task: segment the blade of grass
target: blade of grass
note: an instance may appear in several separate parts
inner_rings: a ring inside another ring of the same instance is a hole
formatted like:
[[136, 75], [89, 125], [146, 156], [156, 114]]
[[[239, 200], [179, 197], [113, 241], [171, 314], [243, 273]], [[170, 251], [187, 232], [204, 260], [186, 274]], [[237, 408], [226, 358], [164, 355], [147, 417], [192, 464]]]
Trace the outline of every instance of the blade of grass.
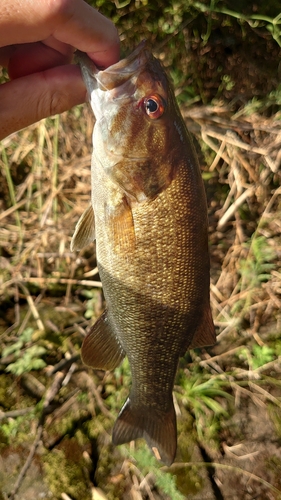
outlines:
[[36, 149], [36, 155], [34, 159], [33, 168], [33, 172], [37, 181], [37, 189], [38, 193], [40, 193], [38, 197], [37, 204], [39, 210], [39, 214], [40, 220], [42, 216], [41, 211], [43, 205], [42, 188], [42, 166], [44, 159], [44, 153], [43, 155], [45, 140], [46, 130], [46, 126], [45, 124], [46, 120], [42, 120], [39, 124], [37, 134], [38, 132], [38, 145]]
[[[53, 147], [53, 163], [52, 184], [52, 191], [55, 192], [57, 188], [58, 178], [58, 136], [59, 132], [60, 116], [58, 115], [57, 114], [54, 120], [54, 126]], [[57, 194], [53, 199], [53, 213], [54, 221], [57, 222], [58, 218], [58, 207]]]
[[[17, 205], [16, 200], [16, 198], [14, 186], [9, 167], [8, 159], [6, 151], [4, 147], [2, 147], [2, 164], [4, 172], [4, 176], [6, 177], [10, 197], [12, 205], [15, 206]], [[19, 212], [16, 208], [15, 213], [16, 224], [19, 229], [19, 233], [20, 241], [22, 241], [23, 235], [21, 222]]]

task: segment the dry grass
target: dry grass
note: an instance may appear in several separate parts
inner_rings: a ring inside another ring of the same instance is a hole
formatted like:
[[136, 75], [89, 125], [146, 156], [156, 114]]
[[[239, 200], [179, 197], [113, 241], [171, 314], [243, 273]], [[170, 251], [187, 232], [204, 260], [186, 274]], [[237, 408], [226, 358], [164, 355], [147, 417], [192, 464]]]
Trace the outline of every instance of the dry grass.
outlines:
[[[281, 128], [280, 113], [268, 118], [245, 109], [235, 115], [226, 107], [193, 107], [184, 111], [187, 126], [197, 138], [208, 163], [203, 169], [209, 203], [210, 220], [211, 280], [211, 302], [218, 335], [218, 345], [208, 353], [203, 351], [200, 358], [194, 354], [192, 360], [209, 373], [228, 381], [237, 401], [244, 396], [250, 397], [255, 404], [273, 403], [280, 407], [280, 389], [272, 395], [267, 385], [264, 389], [258, 384], [264, 374], [270, 374], [278, 382], [280, 378], [280, 348], [276, 348], [280, 327], [281, 283], [281, 242], [280, 163]], [[86, 105], [56, 118], [45, 120], [4, 140], [0, 147], [0, 189], [1, 193], [0, 238], [0, 339], [4, 347], [15, 341], [32, 321], [35, 331], [34, 341], [44, 338], [44, 332], [64, 333], [68, 340], [45, 370], [51, 378], [54, 395], [47, 393], [48, 384], [38, 389], [48, 406], [59, 392], [63, 384], [67, 385], [77, 369], [79, 343], [85, 334], [87, 322], [84, 317], [86, 306], [81, 294], [82, 289], [100, 289], [96, 268], [94, 244], [78, 254], [70, 252], [70, 242], [77, 220], [90, 201], [90, 172], [92, 117]], [[86, 371], [82, 371], [59, 409], [39, 420], [35, 434], [35, 452], [42, 435], [44, 425], [47, 430], [72, 409], [78, 394], [86, 388], [93, 396], [86, 408], [90, 416], [98, 410], [111, 421], [112, 415], [105, 406], [101, 394], [111, 378], [97, 376], [92, 386]], [[161, 498], [153, 492], [153, 481], [145, 482], [140, 471], [134, 472], [125, 460], [122, 473], [131, 489], [131, 498]], [[253, 345], [270, 346], [274, 351], [272, 358], [258, 366], [252, 363]], [[57, 324], [55, 319], [44, 314], [44, 308], [51, 306], [60, 314], [67, 312], [70, 319], [62, 326]], [[97, 315], [102, 308], [100, 291], [94, 310]], [[55, 372], [64, 373], [57, 388], [55, 384]], [[239, 361], [241, 346], [246, 349]], [[2, 359], [2, 366], [12, 361]]]
[[[71, 295], [71, 285], [95, 286], [95, 282], [83, 280], [84, 272], [89, 272], [93, 267], [82, 257], [70, 252], [70, 242], [77, 219], [90, 201], [90, 178], [91, 138], [93, 118], [86, 106], [52, 119], [48, 119], [4, 140], [1, 146], [1, 189], [2, 193], [0, 222], [1, 272], [0, 293], [3, 300], [15, 296], [17, 287], [23, 284], [36, 284], [43, 290], [57, 283], [66, 285], [65, 304]], [[94, 257], [94, 246], [91, 250]]]
[[[280, 305], [280, 285], [276, 271], [280, 264], [280, 173], [281, 157], [280, 152], [281, 138], [280, 113], [268, 119], [255, 114], [234, 116], [227, 110], [208, 108], [204, 110], [193, 110], [188, 117], [197, 122], [190, 128], [194, 131], [200, 129], [202, 140], [214, 151], [215, 155], [208, 172], [216, 172], [219, 185], [226, 184], [228, 188], [225, 198], [214, 214], [217, 219], [211, 239], [211, 243], [218, 243], [217, 247], [213, 249], [216, 254], [219, 247], [224, 248], [221, 258], [221, 271], [217, 279], [213, 278], [211, 286], [211, 296], [215, 321], [220, 328], [218, 340], [222, 339], [226, 331], [230, 332], [229, 327], [237, 322], [241, 332], [241, 325], [244, 315], [248, 322], [246, 332], [254, 336], [259, 345], [263, 344], [259, 334], [261, 326], [267, 325], [269, 320], [278, 320]], [[238, 316], [233, 310], [239, 301], [245, 305], [239, 309]], [[255, 244], [262, 236], [263, 242], [259, 249]], [[268, 263], [269, 275], [265, 277]]]

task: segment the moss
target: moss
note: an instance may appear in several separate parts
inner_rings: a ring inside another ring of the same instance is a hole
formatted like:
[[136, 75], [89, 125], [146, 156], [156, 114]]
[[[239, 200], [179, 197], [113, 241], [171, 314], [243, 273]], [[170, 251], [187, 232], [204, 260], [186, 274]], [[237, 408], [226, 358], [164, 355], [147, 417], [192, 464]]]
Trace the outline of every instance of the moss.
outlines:
[[267, 405], [269, 415], [274, 425], [275, 429], [276, 432], [280, 440], [281, 438], [281, 408], [274, 404], [268, 403], [268, 407]]
[[[47, 429], [48, 431], [48, 435], [52, 441], [53, 438], [57, 436], [66, 436], [66, 435], [71, 437], [76, 436], [77, 437], [77, 433], [83, 424], [89, 417], [88, 411], [84, 409], [80, 410], [75, 407], [73, 407], [71, 412], [67, 413], [66, 415], [59, 419], [55, 419], [52, 423], [51, 427]], [[81, 434], [78, 435], [81, 440]]]
[[56, 498], [61, 498], [61, 494], [64, 493], [68, 494], [73, 500], [92, 500], [91, 489], [87, 472], [87, 464], [83, 456], [83, 450], [75, 440], [76, 439], [64, 439], [61, 449], [54, 450], [45, 454], [43, 468], [47, 483], [51, 491]]
[[[194, 419], [188, 412], [184, 412], [178, 422], [178, 455], [180, 458], [180, 462], [187, 463], [200, 460], [201, 458], [195, 456], [194, 451], [198, 450], [197, 439], [194, 423]], [[185, 467], [172, 472], [177, 477], [176, 482], [178, 490], [185, 495], [196, 494], [203, 488], [203, 480], [201, 476], [198, 472], [198, 468], [196, 466], [188, 468], [188, 473]]]
[[0, 375], [0, 408], [5, 410], [8, 409], [10, 410], [14, 405], [16, 402], [16, 396], [15, 385], [14, 380], [12, 376], [5, 373], [5, 374]]
[[104, 446], [99, 449], [99, 458], [95, 475], [95, 480], [97, 484], [101, 486], [107, 496], [108, 500], [118, 500], [123, 497], [126, 486], [126, 479], [121, 472], [122, 462], [122, 458], [120, 452], [120, 447], [113, 447], [111, 444]]
[[0, 453], [1, 451], [1, 450], [5, 448], [9, 441], [7, 436], [6, 435], [1, 429], [0, 427]]
[[95, 439], [101, 436], [101, 434], [111, 430], [113, 425], [113, 420], [106, 417], [102, 414], [100, 414], [87, 421], [84, 425], [84, 431], [87, 435], [90, 440]]

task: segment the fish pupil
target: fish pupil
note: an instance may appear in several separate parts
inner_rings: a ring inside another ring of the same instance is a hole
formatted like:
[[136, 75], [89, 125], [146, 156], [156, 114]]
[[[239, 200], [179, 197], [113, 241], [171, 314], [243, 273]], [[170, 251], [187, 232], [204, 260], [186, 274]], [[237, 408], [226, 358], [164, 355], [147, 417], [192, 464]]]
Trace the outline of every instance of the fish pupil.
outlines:
[[148, 99], [146, 102], [146, 108], [149, 113], [153, 113], [157, 111], [158, 107], [158, 105], [156, 101], [152, 99]]

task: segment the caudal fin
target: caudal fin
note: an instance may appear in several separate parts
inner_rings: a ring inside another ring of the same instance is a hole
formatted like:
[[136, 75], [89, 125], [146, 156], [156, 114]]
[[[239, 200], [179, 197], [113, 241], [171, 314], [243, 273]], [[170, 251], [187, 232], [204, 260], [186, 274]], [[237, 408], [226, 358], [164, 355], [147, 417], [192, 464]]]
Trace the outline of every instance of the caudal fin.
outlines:
[[112, 438], [113, 444], [118, 445], [140, 438], [144, 438], [158, 460], [160, 460], [168, 466], [172, 464], [175, 457], [177, 445], [177, 440], [176, 417], [174, 407], [172, 403], [170, 411], [166, 413], [155, 412], [153, 409], [143, 408], [134, 408], [128, 398], [119, 415], [115, 423]]

